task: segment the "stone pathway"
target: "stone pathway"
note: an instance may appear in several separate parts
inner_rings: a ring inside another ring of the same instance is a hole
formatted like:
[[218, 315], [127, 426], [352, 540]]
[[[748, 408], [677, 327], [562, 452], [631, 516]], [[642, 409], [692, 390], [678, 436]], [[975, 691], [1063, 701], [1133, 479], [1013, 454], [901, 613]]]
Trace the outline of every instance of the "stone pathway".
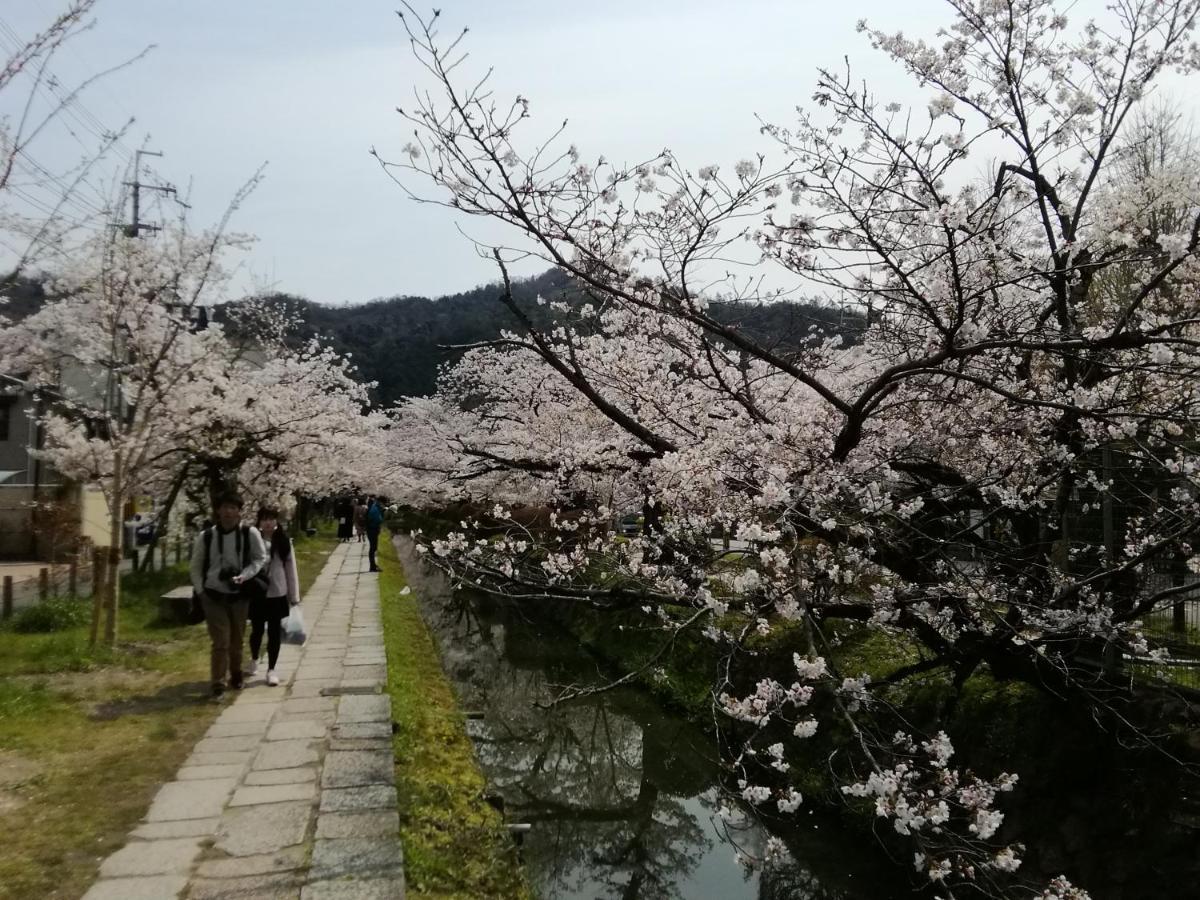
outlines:
[[366, 544], [339, 544], [303, 602], [310, 637], [304, 647], [284, 646], [278, 668], [287, 680], [278, 688], [267, 688], [261, 673], [225, 708], [171, 782], [162, 786], [143, 822], [131, 833], [129, 843], [102, 862], [100, 876], [83, 900], [322, 900], [404, 898], [404, 880], [393, 773], [390, 697], [380, 692], [387, 682], [377, 576], [367, 574]]

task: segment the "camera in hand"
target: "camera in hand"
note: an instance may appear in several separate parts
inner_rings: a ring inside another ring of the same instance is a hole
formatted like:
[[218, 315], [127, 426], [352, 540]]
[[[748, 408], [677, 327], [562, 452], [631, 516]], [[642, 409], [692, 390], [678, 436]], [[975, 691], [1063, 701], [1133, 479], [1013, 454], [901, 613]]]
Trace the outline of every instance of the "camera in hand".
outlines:
[[234, 593], [238, 590], [238, 586], [233, 579], [240, 574], [240, 569], [233, 566], [223, 566], [218, 573], [218, 577], [221, 582], [229, 588], [229, 592]]

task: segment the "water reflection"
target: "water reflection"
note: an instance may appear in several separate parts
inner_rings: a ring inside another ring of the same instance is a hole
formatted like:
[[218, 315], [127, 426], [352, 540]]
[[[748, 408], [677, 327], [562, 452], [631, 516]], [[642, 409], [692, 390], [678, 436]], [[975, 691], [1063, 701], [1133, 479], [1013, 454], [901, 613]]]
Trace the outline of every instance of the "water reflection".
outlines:
[[718, 898], [725, 900], [885, 900], [892, 896], [913, 896], [902, 888], [894, 895], [890, 876], [865, 885], [866, 876], [826, 856], [825, 862], [838, 873], [831, 878], [798, 858], [760, 871], [748, 872], [738, 861], [739, 851], [760, 858], [768, 836], [757, 824], [738, 815], [728, 822], [719, 815], [719, 768], [712, 739], [681, 718], [664, 713], [646, 694], [633, 690], [606, 691], [548, 709], [540, 707], [557, 694], [556, 685], [604, 683], [595, 663], [546, 625], [527, 621], [513, 608], [460, 594], [451, 600], [443, 579], [437, 572], [423, 572], [411, 553], [404, 553], [406, 569], [440, 643], [444, 665], [465, 707], [479, 713], [468, 725], [492, 791], [502, 798], [507, 820], [533, 825], [523, 844], [523, 858], [536, 893], [542, 900], [628, 900]]

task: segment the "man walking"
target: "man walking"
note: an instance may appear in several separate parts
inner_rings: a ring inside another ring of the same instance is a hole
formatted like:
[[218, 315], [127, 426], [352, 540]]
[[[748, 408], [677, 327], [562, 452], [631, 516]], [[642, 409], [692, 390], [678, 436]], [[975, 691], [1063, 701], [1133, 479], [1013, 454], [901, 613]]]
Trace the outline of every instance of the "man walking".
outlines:
[[259, 531], [255, 527], [241, 526], [242, 499], [234, 493], [219, 496], [214, 506], [216, 524], [201, 531], [194, 543], [191, 558], [191, 577], [193, 588], [200, 597], [211, 642], [210, 672], [212, 697], [219, 700], [225, 689], [225, 675], [229, 672], [229, 688], [239, 689], [243, 686], [242, 659], [245, 626], [248, 612], [248, 598], [240, 592], [242, 584], [256, 574], [267, 561], [267, 552]]
[[376, 557], [380, 534], [384, 519], [382, 507], [377, 498], [373, 496], [368, 498], [366, 518], [366, 531], [369, 544], [369, 572], [380, 572], [381, 570], [377, 565]]

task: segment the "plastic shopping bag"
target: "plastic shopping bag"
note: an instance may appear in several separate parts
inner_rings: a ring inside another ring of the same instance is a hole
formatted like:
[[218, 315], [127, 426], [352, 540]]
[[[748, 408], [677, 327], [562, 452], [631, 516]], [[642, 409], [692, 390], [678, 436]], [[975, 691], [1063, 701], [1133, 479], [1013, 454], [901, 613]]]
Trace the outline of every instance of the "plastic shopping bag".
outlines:
[[299, 606], [292, 606], [288, 617], [284, 619], [282, 624], [284, 641], [290, 644], [303, 644], [306, 639], [306, 632], [303, 617]]

